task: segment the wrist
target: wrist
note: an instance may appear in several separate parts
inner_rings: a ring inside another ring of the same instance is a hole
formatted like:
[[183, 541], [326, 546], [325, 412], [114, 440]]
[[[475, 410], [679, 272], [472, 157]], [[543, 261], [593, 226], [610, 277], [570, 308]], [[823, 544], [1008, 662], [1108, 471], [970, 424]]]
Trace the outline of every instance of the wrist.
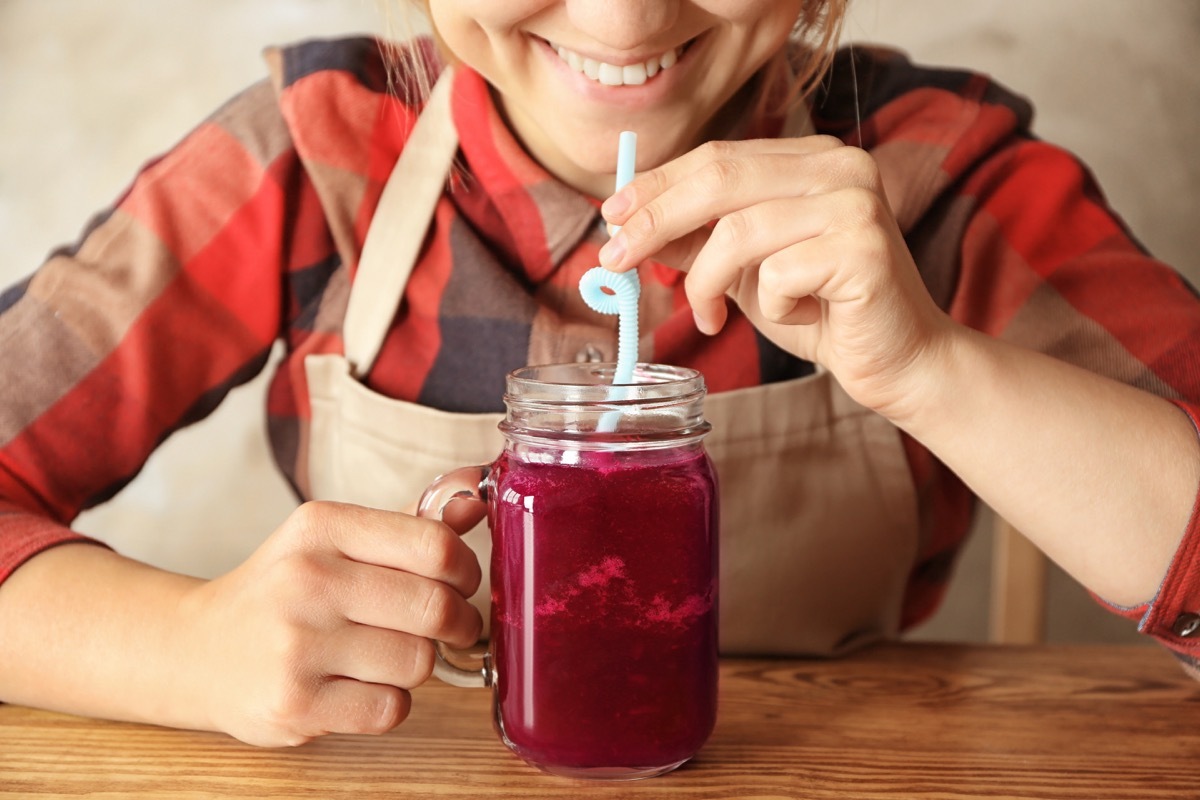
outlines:
[[5, 655], [0, 667], [0, 694], [6, 701], [82, 715], [180, 727], [197, 727], [200, 720], [188, 698], [185, 651], [177, 645], [186, 628], [174, 612], [179, 598], [198, 580], [147, 566], [91, 544], [65, 544], [32, 557], [7, 580], [0, 595], [0, 637]]
[[875, 410], [900, 429], [922, 441], [924, 432], [951, 422], [971, 380], [965, 376], [964, 365], [979, 364], [982, 334], [945, 317], [926, 337], [922, 346], [899, 374], [888, 401]]
[[178, 721], [174, 726], [198, 730], [221, 730], [214, 709], [213, 691], [220, 689], [220, 681], [214, 679], [210, 662], [213, 651], [209, 621], [211, 614], [207, 611], [211, 582], [196, 580], [181, 587], [170, 610], [171, 630], [167, 648], [175, 662], [176, 676], [169, 698], [171, 705], [166, 711]]
[[133, 721], [184, 729], [209, 730], [204, 697], [206, 687], [197, 677], [195, 658], [198, 649], [194, 642], [198, 627], [183, 611], [185, 600], [203, 582], [198, 579], [130, 562], [129, 585], [137, 584], [128, 597], [141, 610], [130, 615], [131, 629], [125, 639], [140, 644], [139, 652], [130, 656], [128, 691], [140, 700], [131, 705], [128, 717]]

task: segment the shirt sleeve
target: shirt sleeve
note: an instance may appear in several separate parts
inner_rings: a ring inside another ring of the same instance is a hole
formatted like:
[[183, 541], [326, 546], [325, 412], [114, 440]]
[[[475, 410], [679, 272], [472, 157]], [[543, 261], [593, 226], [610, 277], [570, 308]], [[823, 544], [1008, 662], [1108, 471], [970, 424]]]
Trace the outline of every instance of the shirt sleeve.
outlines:
[[67, 527], [79, 512], [111, 497], [138, 473], [151, 453], [171, 432], [206, 416], [233, 387], [250, 379], [265, 363], [281, 325], [289, 207], [287, 190], [301, 173], [271, 86], [265, 81], [245, 91], [196, 128], [166, 155], [146, 165], [116, 205], [96, 218], [74, 246], [54, 253], [32, 276], [0, 295], [0, 558], [0, 581], [33, 555], [59, 543], [85, 540]]
[[[1107, 204], [1087, 169], [1065, 151], [1027, 137], [1017, 137], [970, 174], [955, 201], [972, 207], [962, 240], [958, 280], [949, 309], [954, 319], [995, 336], [1026, 346], [1164, 397], [1182, 409], [1196, 424], [1200, 417], [1200, 303], [1193, 288], [1175, 270], [1147, 255]], [[1155, 599], [1139, 608], [1118, 608], [1097, 598], [1108, 609], [1138, 621], [1139, 629], [1193, 664], [1200, 653], [1200, 523], [1193, 505], [1193, 513]]]
[[[1139, 631], [1155, 638], [1167, 645], [1193, 676], [1200, 680], [1200, 497], [1194, 504], [1185, 532], [1157, 593], [1150, 602], [1132, 607], [1124, 607], [1109, 603], [1102, 598], [1094, 595], [1095, 599], [1115, 613], [1137, 622]], [[1200, 432], [1200, 404], [1176, 401], [1177, 405], [1189, 416], [1195, 429]]]

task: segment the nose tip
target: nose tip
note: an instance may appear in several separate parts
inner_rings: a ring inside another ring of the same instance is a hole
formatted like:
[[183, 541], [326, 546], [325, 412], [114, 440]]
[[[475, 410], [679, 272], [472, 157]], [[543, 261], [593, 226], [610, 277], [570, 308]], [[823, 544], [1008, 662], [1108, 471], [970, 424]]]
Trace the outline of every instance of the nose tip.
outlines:
[[632, 50], [659, 35], [675, 23], [678, 11], [678, 0], [581, 0], [568, 3], [568, 16], [574, 26], [605, 46], [620, 50]]

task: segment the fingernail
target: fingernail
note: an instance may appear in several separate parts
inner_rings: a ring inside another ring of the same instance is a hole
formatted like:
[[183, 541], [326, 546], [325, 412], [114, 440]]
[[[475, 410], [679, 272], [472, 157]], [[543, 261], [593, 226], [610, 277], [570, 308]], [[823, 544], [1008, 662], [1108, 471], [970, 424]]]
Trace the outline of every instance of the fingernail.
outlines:
[[599, 259], [602, 266], [609, 269], [614, 269], [618, 267], [625, 256], [626, 250], [626, 244], [625, 237], [619, 232], [603, 246], [599, 252]]
[[702, 334], [710, 335], [710, 331], [708, 327], [708, 323], [693, 309], [693, 317], [697, 328]]
[[625, 192], [618, 192], [607, 199], [601, 206], [601, 211], [605, 217], [617, 216], [623, 214], [630, 206], [631, 201]]

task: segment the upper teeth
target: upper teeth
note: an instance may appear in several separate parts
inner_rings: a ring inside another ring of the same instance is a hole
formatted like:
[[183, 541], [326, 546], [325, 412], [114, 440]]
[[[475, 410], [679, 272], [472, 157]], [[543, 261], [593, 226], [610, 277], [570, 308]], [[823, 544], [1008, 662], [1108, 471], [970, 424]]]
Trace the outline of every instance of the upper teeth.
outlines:
[[642, 62], [624, 66], [619, 66], [584, 57], [562, 46], [552, 45], [561, 59], [575, 71], [608, 86], [640, 85], [656, 75], [659, 71], [668, 69], [676, 63], [683, 48], [676, 48]]

